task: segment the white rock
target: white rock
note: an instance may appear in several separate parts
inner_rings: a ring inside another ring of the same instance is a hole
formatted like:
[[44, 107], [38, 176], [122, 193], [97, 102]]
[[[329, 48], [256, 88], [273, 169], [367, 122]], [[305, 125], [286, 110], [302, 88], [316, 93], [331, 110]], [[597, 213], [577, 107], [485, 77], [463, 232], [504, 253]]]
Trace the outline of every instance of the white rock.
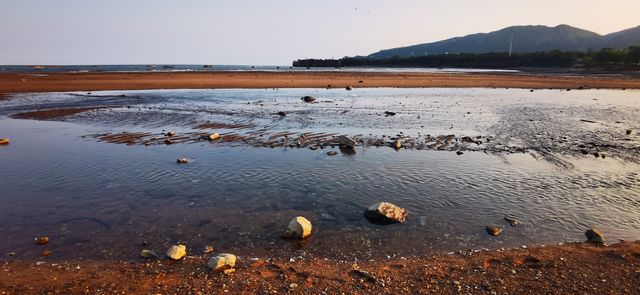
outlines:
[[382, 223], [400, 223], [405, 222], [407, 214], [406, 209], [402, 208], [391, 203], [385, 202], [380, 202], [370, 206], [365, 212], [365, 217], [373, 222]]
[[300, 216], [294, 218], [289, 222], [288, 226], [283, 235], [283, 237], [288, 238], [295, 238], [302, 239], [307, 237], [311, 235], [312, 231], [312, 226], [311, 222], [304, 217]]
[[224, 254], [221, 254], [211, 258], [208, 263], [208, 266], [212, 269], [216, 271], [224, 271], [228, 269], [233, 269], [235, 266], [237, 258], [235, 255], [226, 253], [222, 253]]
[[187, 256], [187, 249], [185, 245], [174, 245], [169, 248], [166, 253], [166, 256], [174, 260], [179, 260]]

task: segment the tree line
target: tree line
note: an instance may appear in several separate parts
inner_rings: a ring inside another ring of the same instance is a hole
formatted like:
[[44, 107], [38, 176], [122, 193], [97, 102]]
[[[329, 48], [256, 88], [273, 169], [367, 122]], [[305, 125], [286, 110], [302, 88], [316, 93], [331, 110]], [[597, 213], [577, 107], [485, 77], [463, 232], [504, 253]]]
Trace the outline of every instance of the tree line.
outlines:
[[640, 68], [640, 46], [632, 46], [625, 49], [619, 49], [605, 48], [598, 51], [557, 51], [522, 53], [515, 53], [510, 56], [506, 52], [477, 54], [451, 54], [429, 55], [414, 57], [394, 57], [381, 59], [362, 57], [346, 57], [339, 59], [301, 59], [293, 62], [293, 66], [298, 67], [407, 67], [452, 68], [495, 68], [493, 69], [528, 67], [553, 68], [585, 67], [589, 68], [600, 67], [629, 67]]

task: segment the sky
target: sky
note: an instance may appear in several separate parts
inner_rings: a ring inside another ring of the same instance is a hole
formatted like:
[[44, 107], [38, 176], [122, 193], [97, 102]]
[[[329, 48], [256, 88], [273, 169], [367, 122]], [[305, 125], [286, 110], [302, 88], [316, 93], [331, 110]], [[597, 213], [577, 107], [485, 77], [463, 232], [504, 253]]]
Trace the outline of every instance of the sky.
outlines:
[[552, 25], [567, 24], [603, 34], [614, 32], [640, 25], [640, 0], [634, 0], [432, 0], [143, 0], [0, 0], [0, 64], [181, 64], [288, 65], [297, 58], [337, 58], [345, 56], [365, 55], [384, 49], [429, 42], [480, 32], [489, 32], [513, 25]]

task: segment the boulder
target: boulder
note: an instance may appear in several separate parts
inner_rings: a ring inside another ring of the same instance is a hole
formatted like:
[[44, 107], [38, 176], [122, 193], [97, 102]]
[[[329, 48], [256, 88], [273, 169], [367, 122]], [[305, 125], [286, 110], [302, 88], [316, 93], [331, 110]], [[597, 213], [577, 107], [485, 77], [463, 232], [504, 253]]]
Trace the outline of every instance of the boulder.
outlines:
[[304, 96], [300, 99], [303, 101], [307, 103], [311, 103], [315, 101], [316, 99], [314, 97], [310, 96]]
[[335, 138], [338, 143], [346, 147], [353, 148], [356, 146], [357, 142], [353, 139], [349, 137], [342, 135]]
[[166, 256], [174, 260], [179, 260], [187, 256], [187, 249], [185, 245], [174, 245], [169, 248], [166, 253]]
[[222, 254], [221, 254], [211, 258], [208, 263], [208, 267], [216, 271], [223, 271], [234, 268], [236, 263], [237, 257], [232, 254], [224, 253]]
[[299, 216], [292, 219], [289, 223], [283, 234], [283, 238], [293, 238], [302, 239], [306, 238], [310, 236], [312, 232], [312, 226], [311, 222], [304, 217]]
[[503, 230], [503, 229], [497, 226], [486, 226], [485, 229], [488, 234], [492, 236], [497, 236], [501, 234]]
[[402, 223], [406, 221], [407, 212], [406, 209], [402, 208], [391, 203], [385, 202], [380, 202], [369, 206], [365, 212], [365, 217], [370, 221], [374, 223], [388, 224], [393, 223]]
[[603, 234], [600, 230], [596, 229], [590, 229], [585, 232], [585, 236], [587, 237], [587, 241], [593, 243], [599, 244], [603, 244], [606, 242], [605, 238]]

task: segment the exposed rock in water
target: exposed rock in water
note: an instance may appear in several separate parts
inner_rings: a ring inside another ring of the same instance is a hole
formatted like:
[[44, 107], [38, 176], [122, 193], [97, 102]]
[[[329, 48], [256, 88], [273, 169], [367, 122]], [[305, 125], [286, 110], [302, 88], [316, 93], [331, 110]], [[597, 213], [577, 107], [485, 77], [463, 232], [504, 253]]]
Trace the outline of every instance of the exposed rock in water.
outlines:
[[348, 91], [350, 91], [354, 88], [351, 86], [347, 86], [344, 88]]
[[167, 145], [170, 145], [174, 143], [171, 139], [167, 139], [163, 142]]
[[392, 144], [392, 147], [397, 150], [398, 150], [402, 148], [402, 144], [400, 140], [394, 140]]
[[158, 258], [158, 256], [155, 252], [151, 250], [143, 249], [140, 254], [141, 259], [142, 258], [149, 259], [153, 259]]
[[384, 113], [386, 117], [391, 116], [395, 116], [396, 114], [395, 112], [387, 111], [384, 112]]
[[497, 236], [501, 234], [503, 230], [503, 229], [497, 226], [486, 226], [485, 229], [488, 234], [492, 236]]
[[407, 212], [406, 209], [402, 208], [391, 203], [385, 202], [380, 202], [370, 206], [365, 212], [365, 216], [370, 222], [375, 223], [385, 224], [398, 223], [402, 223], [406, 221]]
[[35, 238], [35, 244], [39, 245], [43, 245], [48, 244], [49, 240], [49, 238], [47, 237], [37, 237], [39, 238]]
[[341, 153], [345, 154], [346, 155], [352, 155], [356, 154], [356, 151], [354, 147], [349, 147], [344, 145], [340, 145], [339, 149]]
[[166, 256], [174, 260], [179, 260], [183, 258], [187, 255], [187, 249], [185, 245], [174, 245], [169, 248], [166, 253]]
[[305, 96], [300, 99], [307, 103], [311, 103], [315, 101], [317, 99], [311, 96]]
[[462, 155], [465, 153], [461, 151], [457, 151], [456, 154], [458, 155]]
[[215, 140], [220, 138], [220, 135], [218, 133], [214, 133], [210, 135], [209, 134], [208, 140]]
[[596, 229], [590, 229], [585, 232], [585, 236], [587, 237], [587, 241], [592, 243], [603, 244], [606, 242], [605, 238], [603, 234], [600, 230]]
[[312, 226], [311, 222], [304, 217], [299, 216], [292, 219], [289, 223], [283, 234], [283, 238], [294, 238], [301, 239], [306, 238], [310, 236], [312, 232]]
[[336, 136], [336, 141], [341, 145], [343, 145], [347, 147], [352, 148], [356, 146], [357, 142], [353, 139], [349, 137], [342, 135], [337, 137]]
[[516, 219], [508, 217], [504, 217], [504, 220], [507, 221], [510, 225], [510, 226], [514, 227], [518, 225], [519, 223]]
[[277, 115], [282, 116], [280, 117], [285, 117], [287, 114], [284, 112], [283, 111], [279, 111], [278, 113], [277, 111]]
[[0, 138], [0, 145], [8, 145], [10, 142], [10, 140], [6, 138]]
[[185, 164], [189, 163], [189, 159], [185, 158], [178, 158], [177, 161], [177, 163], [181, 164]]
[[174, 131], [170, 131], [166, 133], [166, 136], [171, 137], [176, 135], [176, 132]]
[[224, 271], [229, 269], [233, 269], [235, 266], [237, 258], [235, 255], [227, 253], [222, 253], [224, 254], [221, 254], [211, 258], [208, 263], [208, 267], [216, 271]]
[[326, 153], [328, 154], [326, 155], [330, 156], [334, 156], [338, 154], [336, 151], [330, 151]]

